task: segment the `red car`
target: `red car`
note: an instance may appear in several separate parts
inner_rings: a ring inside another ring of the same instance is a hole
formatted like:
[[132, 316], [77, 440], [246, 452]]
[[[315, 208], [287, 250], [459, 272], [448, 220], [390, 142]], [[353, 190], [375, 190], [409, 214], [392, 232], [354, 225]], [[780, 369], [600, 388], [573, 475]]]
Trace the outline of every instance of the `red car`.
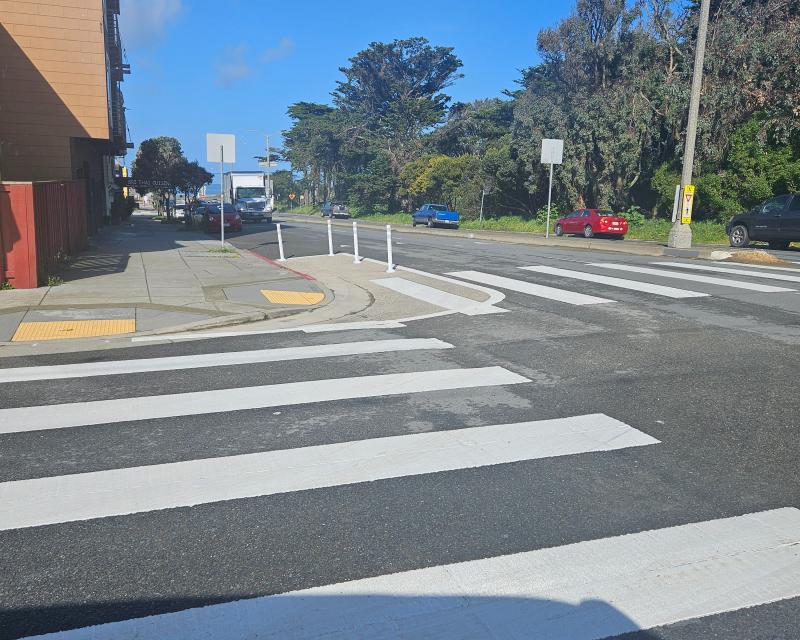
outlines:
[[[204, 228], [207, 233], [220, 233], [220, 208], [218, 204], [208, 206], [204, 215]], [[240, 215], [235, 209], [233, 205], [226, 203], [224, 206], [224, 222], [226, 230], [235, 231], [242, 231], [242, 221]]]
[[600, 234], [614, 236], [621, 239], [628, 232], [628, 221], [623, 217], [619, 216], [608, 210], [582, 209], [573, 212], [556, 220], [555, 229], [556, 236], [561, 236], [565, 234], [580, 234], [588, 239]]

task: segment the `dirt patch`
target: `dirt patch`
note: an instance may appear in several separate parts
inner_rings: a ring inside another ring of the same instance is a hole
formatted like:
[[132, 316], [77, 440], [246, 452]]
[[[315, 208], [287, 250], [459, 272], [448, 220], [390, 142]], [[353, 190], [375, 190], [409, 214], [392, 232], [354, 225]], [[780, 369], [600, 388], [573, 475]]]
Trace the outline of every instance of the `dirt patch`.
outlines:
[[752, 264], [756, 264], [795, 267], [793, 263], [788, 262], [777, 257], [762, 250], [751, 250], [747, 251], [740, 251], [734, 252], [732, 256], [725, 261], [730, 262], [734, 262]]

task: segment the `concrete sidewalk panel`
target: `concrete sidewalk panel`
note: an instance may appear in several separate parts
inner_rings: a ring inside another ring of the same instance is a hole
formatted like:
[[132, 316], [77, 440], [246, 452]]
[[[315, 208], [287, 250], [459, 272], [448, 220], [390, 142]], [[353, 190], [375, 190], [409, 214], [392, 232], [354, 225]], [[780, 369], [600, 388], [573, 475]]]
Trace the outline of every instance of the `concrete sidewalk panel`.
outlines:
[[10, 341], [14, 335], [19, 325], [26, 313], [26, 311], [18, 311], [16, 312], [0, 314], [0, 341], [5, 342]]
[[136, 328], [137, 332], [144, 331], [148, 331], [170, 327], [183, 325], [196, 322], [210, 318], [214, 316], [200, 312], [178, 311], [164, 310], [145, 308], [136, 308]]
[[74, 309], [30, 309], [24, 317], [24, 321], [29, 322], [42, 321], [40, 322], [65, 320], [135, 319], [135, 308], [84, 308]]

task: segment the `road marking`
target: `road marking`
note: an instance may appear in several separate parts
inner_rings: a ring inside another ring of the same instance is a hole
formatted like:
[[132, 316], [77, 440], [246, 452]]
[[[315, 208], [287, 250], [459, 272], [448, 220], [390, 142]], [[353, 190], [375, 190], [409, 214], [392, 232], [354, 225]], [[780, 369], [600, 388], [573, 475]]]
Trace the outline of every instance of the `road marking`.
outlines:
[[504, 385], [530, 382], [526, 378], [500, 367], [439, 370], [320, 380], [162, 395], [4, 409], [0, 409], [0, 433], [14, 433], [141, 420], [267, 408], [337, 400], [398, 395], [454, 389]]
[[612, 269], [661, 277], [686, 280], [728, 287], [761, 292], [790, 292], [795, 290], [785, 288], [747, 282], [706, 276], [690, 273], [685, 273], [663, 269], [656, 269], [625, 264], [607, 263], [590, 263], [590, 266]]
[[[489, 296], [484, 304], [491, 305], [496, 305], [504, 300], [506, 296], [502, 292], [475, 284], [467, 283], [442, 275], [419, 270], [405, 266], [399, 265], [397, 269], [405, 272], [418, 274], [427, 278], [458, 285], [458, 286], [472, 288], [487, 294]], [[364, 258], [365, 261], [381, 265], [385, 265], [386, 263], [368, 258]], [[418, 316], [422, 318], [426, 316]]]
[[[800, 275], [800, 268], [796, 267], [793, 268], [776, 266], [734, 262], [715, 262], [715, 264], [725, 264], [741, 268], [765, 269], [770, 270], [784, 271], [794, 273]], [[800, 264], [799, 262], [794, 264]]]
[[375, 321], [347, 322], [327, 324], [311, 325], [300, 328], [299, 330], [305, 333], [312, 333], [333, 332], [355, 330], [404, 328], [406, 325], [399, 321], [389, 320], [383, 320], [381, 321]]
[[0, 483], [0, 530], [6, 530], [188, 506], [251, 497], [293, 492], [394, 478], [591, 452], [606, 451], [657, 444], [658, 440], [608, 416], [597, 414], [569, 418], [459, 429], [365, 440], [233, 456]]
[[[759, 272], [752, 272], [744, 269], [710, 266], [692, 263], [668, 262], [651, 263], [660, 266], [676, 267], [704, 271], [733, 274], [734, 275], [741, 275], [756, 278], [763, 278], [800, 283], [800, 276], [791, 276], [779, 273]], [[799, 270], [793, 270], [796, 274]]]
[[227, 366], [257, 363], [275, 362], [403, 351], [452, 348], [451, 344], [435, 339], [392, 339], [388, 340], [365, 341], [233, 352], [216, 353], [184, 356], [46, 366], [0, 369], [0, 383], [129, 374], [134, 373]]
[[10, 341], [14, 342], [71, 339], [115, 335], [135, 332], [135, 319], [93, 319], [87, 320], [33, 321], [20, 323]]
[[310, 333], [332, 332], [350, 330], [387, 329], [402, 328], [406, 326], [399, 320], [383, 320], [379, 321], [348, 322], [312, 325], [278, 329], [210, 332], [190, 332], [133, 337], [130, 342], [146, 342], [180, 340], [193, 340], [260, 335], [264, 335], [295, 332]]
[[547, 638], [551, 640], [593, 640], [788, 599], [800, 595], [800, 511], [793, 507], [695, 523], [514, 554], [395, 573], [275, 595], [242, 600], [46, 635], [49, 640], [126, 640], [130, 638], [168, 638], [172, 640], [281, 638], [286, 640], [345, 639], [368, 636], [372, 638], [436, 638], [442, 640], [466, 638]]
[[583, 272], [544, 266], [519, 267], [527, 271], [542, 273], [591, 282], [649, 293], [674, 298], [708, 297], [708, 294], [648, 283]]
[[467, 315], [481, 315], [504, 312], [484, 302], [483, 303], [460, 296], [426, 285], [402, 278], [385, 278], [372, 280], [373, 283], [396, 292], [439, 307]]
[[611, 300], [532, 283], [476, 271], [459, 271], [449, 273], [449, 275], [530, 295], [575, 305], [588, 305], [615, 302]]

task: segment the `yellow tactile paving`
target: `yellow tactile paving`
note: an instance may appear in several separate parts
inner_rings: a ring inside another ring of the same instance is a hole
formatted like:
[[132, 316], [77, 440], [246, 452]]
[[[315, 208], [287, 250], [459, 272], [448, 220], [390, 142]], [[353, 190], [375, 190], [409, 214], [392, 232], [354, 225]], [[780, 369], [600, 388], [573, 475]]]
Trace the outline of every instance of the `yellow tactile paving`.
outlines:
[[305, 305], [312, 305], [321, 302], [325, 297], [323, 293], [313, 292], [282, 291], [278, 290], [261, 290], [261, 294], [271, 303], [280, 304]]
[[131, 333], [135, 331], [135, 319], [99, 319], [98, 320], [36, 321], [20, 323], [12, 339], [13, 342], [40, 340], [54, 340], [59, 339], [92, 337]]

